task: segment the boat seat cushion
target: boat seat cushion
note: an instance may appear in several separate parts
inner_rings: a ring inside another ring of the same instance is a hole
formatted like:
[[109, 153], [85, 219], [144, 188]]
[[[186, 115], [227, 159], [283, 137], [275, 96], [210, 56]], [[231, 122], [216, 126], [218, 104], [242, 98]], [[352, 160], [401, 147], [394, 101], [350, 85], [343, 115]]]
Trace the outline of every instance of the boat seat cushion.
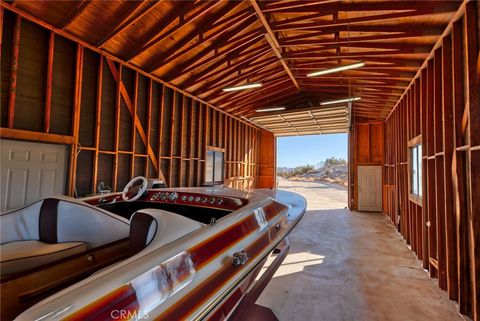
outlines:
[[144, 249], [152, 240], [155, 235], [158, 225], [157, 221], [151, 215], [139, 212], [137, 212], [131, 217], [130, 226], [130, 237], [129, 237], [131, 252], [136, 253]]
[[155, 249], [170, 243], [204, 226], [204, 224], [174, 213], [162, 210], [150, 208], [135, 212], [131, 218], [130, 225], [130, 246], [133, 254], [146, 249], [151, 243]]
[[49, 263], [83, 252], [87, 250], [87, 243], [81, 242], [47, 243], [35, 240], [27, 240], [23, 241], [18, 241], [2, 244], [0, 254], [0, 269], [2, 277], [25, 271]]
[[129, 224], [128, 220], [116, 215], [73, 198], [61, 197], [51, 197], [39, 201], [25, 207], [5, 213], [0, 215], [0, 241], [3, 251], [3, 244], [16, 241], [35, 240], [50, 244], [80, 241], [87, 243], [88, 248], [95, 248], [128, 237], [129, 233]]

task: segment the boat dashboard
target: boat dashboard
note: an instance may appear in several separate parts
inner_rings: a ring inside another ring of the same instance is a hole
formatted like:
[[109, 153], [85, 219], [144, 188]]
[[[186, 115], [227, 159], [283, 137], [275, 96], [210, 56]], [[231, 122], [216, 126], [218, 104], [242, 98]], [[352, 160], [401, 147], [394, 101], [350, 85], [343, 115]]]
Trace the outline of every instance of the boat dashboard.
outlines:
[[131, 202], [124, 202], [120, 194], [113, 194], [103, 197], [86, 200], [87, 203], [121, 216], [128, 219], [137, 211], [148, 208], [161, 209], [175, 213], [205, 224], [211, 223], [212, 219], [217, 220], [242, 207], [249, 203], [246, 199], [216, 195], [209, 195], [201, 193], [176, 191], [158, 190], [147, 190], [138, 200]]

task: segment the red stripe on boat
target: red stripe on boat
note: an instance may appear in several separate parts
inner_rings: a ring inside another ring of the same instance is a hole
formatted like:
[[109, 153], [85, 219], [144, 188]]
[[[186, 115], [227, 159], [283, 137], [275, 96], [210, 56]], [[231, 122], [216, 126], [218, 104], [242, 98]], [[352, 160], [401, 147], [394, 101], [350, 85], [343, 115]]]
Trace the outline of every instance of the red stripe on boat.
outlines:
[[[204, 281], [187, 295], [181, 299], [174, 305], [167, 310], [158, 317], [154, 320], [173, 321], [184, 320], [202, 305], [204, 304], [227, 283], [232, 279], [235, 274], [241, 269], [228, 262], [220, 270], [215, 273], [208, 279]], [[253, 261], [270, 243], [268, 233], [264, 233], [257, 241], [245, 249]]]
[[280, 203], [276, 202], [272, 202], [267, 205], [263, 207], [264, 212], [267, 220], [271, 220], [273, 218], [281, 212], [287, 209], [288, 209], [288, 207]]
[[195, 246], [190, 251], [194, 264], [197, 270], [204, 266], [227, 249], [247, 236], [258, 229], [258, 224], [254, 215], [251, 215], [236, 223], [231, 227], [214, 235], [206, 240]]
[[71, 315], [62, 320], [75, 321], [97, 321], [120, 320], [129, 320], [135, 317], [138, 310], [139, 306], [134, 288], [129, 284], [122, 286], [105, 296], [97, 300]]

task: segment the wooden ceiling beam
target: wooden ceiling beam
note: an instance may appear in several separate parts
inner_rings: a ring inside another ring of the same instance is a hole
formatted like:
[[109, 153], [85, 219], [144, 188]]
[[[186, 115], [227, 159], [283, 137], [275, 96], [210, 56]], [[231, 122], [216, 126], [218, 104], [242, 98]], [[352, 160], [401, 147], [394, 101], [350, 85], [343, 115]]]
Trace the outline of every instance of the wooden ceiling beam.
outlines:
[[307, 6], [313, 6], [321, 4], [325, 2], [325, 0], [313, 1], [314, 0], [306, 2], [304, 1], [291, 1], [278, 3], [272, 2], [273, 3], [266, 2], [264, 6], [264, 10], [268, 11], [273, 9], [274, 10], [279, 10], [277, 9], [285, 10], [297, 8], [301, 8]]
[[[221, 35], [226, 29], [220, 29], [220, 32], [216, 32], [204, 37], [203, 34], [210, 29], [214, 21], [226, 15], [234, 9], [238, 4], [238, 2], [229, 2], [229, 4], [211, 16], [207, 16], [201, 21], [199, 21], [200, 27], [193, 29], [190, 33], [183, 37], [171, 47], [158, 55], [154, 55], [151, 59], [152, 63], [147, 63], [150, 67], [148, 72], [152, 72], [158, 69], [164, 65], [174, 61], [180, 57], [186, 55], [193, 50], [197, 48], [203, 42], [209, 41]], [[235, 25], [246, 20], [252, 15], [247, 14], [237, 18], [230, 24]], [[198, 37], [197, 41], [191, 43], [196, 37]], [[190, 43], [190, 45], [185, 48], [185, 46]]]
[[433, 7], [442, 6], [447, 8], [445, 10], [455, 11], [459, 7], [461, 3], [457, 1], [442, 1], [438, 2], [434, 1], [373, 1], [366, 1], [344, 2], [337, 1], [333, 2], [328, 1], [320, 3], [316, 2], [310, 3], [308, 2], [298, 1], [294, 7], [292, 2], [291, 6], [273, 5], [266, 5], [263, 10], [267, 13], [293, 13], [316, 12], [329, 13], [359, 11], [380, 11], [403, 10], [427, 10]]
[[[227, 64], [226, 70], [234, 69], [236, 65], [240, 65], [245, 62], [249, 62], [253, 61], [257, 58], [259, 58], [272, 51], [266, 46], [262, 46], [252, 49], [248, 45], [252, 45], [250, 40], [249, 42], [244, 43], [244, 47], [237, 48], [237, 51], [232, 52], [226, 56], [222, 57], [222, 55], [216, 56], [210, 58], [211, 63], [194, 67], [192, 66], [182, 72], [185, 73], [189, 73], [193, 74], [196, 68], [202, 68], [204, 69], [194, 75], [191, 80], [187, 82], [187, 87], [193, 82], [203, 81], [210, 77], [218, 74], [217, 69], [221, 67], [222, 65]], [[245, 51], [245, 50], [249, 50], [244, 55], [243, 57], [242, 55]], [[238, 59], [233, 63], [230, 62], [235, 59]], [[255, 37], [251, 40], [255, 42]], [[254, 45], [258, 43], [254, 43]]]
[[254, 82], [258, 79], [265, 81], [270, 81], [272, 77], [282, 75], [280, 68], [272, 69], [270, 64], [278, 64], [278, 60], [276, 60], [267, 65], [262, 68], [257, 68], [253, 71], [245, 75], [238, 78], [234, 77], [219, 83], [210, 88], [207, 89], [199, 93], [198, 95], [203, 97], [208, 100], [210, 98], [222, 95], [221, 90], [226, 87], [229, 87], [237, 85], [240, 82], [248, 79]]
[[208, 68], [208, 75], [202, 71], [198, 74], [193, 75], [185, 82], [180, 84], [187, 89], [195, 84], [204, 83], [201, 87], [197, 87], [195, 91], [203, 92], [215, 86], [219, 81], [226, 80], [225, 77], [228, 78], [233, 75], [242, 73], [244, 69], [246, 70], [250, 69], [250, 66], [257, 66], [265, 64], [268, 61], [274, 60], [274, 57], [269, 56], [271, 54], [270, 50], [267, 51], [262, 51], [257, 55], [246, 56], [246, 58], [229, 65], [229, 67], [221, 68], [225, 63], [225, 61]]
[[248, 91], [224, 92], [215, 97], [212, 101], [221, 105], [226, 103], [226, 105], [232, 104], [238, 101], [244, 101], [252, 97], [260, 96], [267, 90], [269, 90], [279, 85], [289, 81], [288, 77], [286, 78], [284, 73], [280, 70], [268, 76], [268, 82], [262, 87], [258, 89]]
[[[219, 74], [218, 77], [209, 80], [205, 85], [201, 87], [196, 89], [195, 92], [201, 95], [207, 94], [206, 98], [212, 95], [208, 92], [216, 93], [220, 90], [225, 87], [230, 87], [249, 79], [260, 78], [264, 76], [267, 76], [267, 72], [273, 73], [274, 72], [278, 72], [278, 70], [272, 69], [272, 66], [278, 64], [278, 60], [273, 57], [267, 57], [267, 58], [248, 65], [248, 69], [249, 71], [242, 74], [235, 75], [233, 78], [228, 76], [236, 73], [232, 72], [223, 73]], [[266, 72], [265, 69], [269, 69]]]
[[308, 103], [305, 98], [306, 97], [296, 95], [292, 96], [292, 93], [286, 93], [282, 95], [277, 96], [273, 99], [269, 101], [260, 103], [253, 106], [252, 104], [245, 106], [240, 109], [240, 112], [247, 117], [251, 116], [252, 114], [259, 115], [259, 114], [255, 112], [255, 109], [259, 109], [264, 108], [278, 106], [284, 106], [287, 108], [286, 111], [290, 111], [290, 109], [301, 108], [308, 105]]
[[161, 0], [157, 0], [152, 2], [148, 1], [143, 2], [139, 1], [136, 3], [134, 9], [129, 11], [128, 15], [121, 19], [119, 21], [113, 29], [99, 41], [97, 42], [96, 46], [100, 48], [107, 43], [112, 39], [138, 21], [152, 10], [157, 7], [157, 5], [161, 3]]
[[[251, 50], [251, 47], [258, 44], [262, 44], [262, 41], [257, 41], [263, 39], [263, 34], [258, 34], [256, 35], [252, 35], [250, 39], [245, 41], [237, 46], [228, 49], [223, 52], [219, 52], [218, 48], [213, 48], [214, 55], [199, 60], [183, 70], [183, 73], [189, 73], [193, 71], [198, 68], [210, 68], [209, 65], [219, 62], [218, 59], [223, 57], [224, 62], [235, 59], [234, 57], [238, 58], [238, 56], [247, 50]], [[265, 50], [270, 50], [270, 47], [266, 43], [261, 46], [265, 47]]]
[[[341, 76], [332, 75], [328, 76], [326, 75], [318, 77], [313, 77], [316, 78], [338, 78], [345, 77], [350, 78], [348, 77], [357, 78], [391, 78], [412, 79], [416, 73], [398, 70], [390, 70], [374, 69], [369, 70], [364, 70], [357, 72], [349, 72], [345, 71], [341, 73]], [[293, 68], [298, 71], [298, 73], [306, 76], [308, 72], [326, 69], [324, 68], [297, 68]]]
[[385, 54], [381, 56], [378, 52], [374, 52], [370, 55], [366, 55], [363, 53], [356, 53], [354, 56], [351, 52], [349, 55], [338, 56], [335, 54], [325, 57], [326, 56], [316, 56], [309, 54], [298, 55], [294, 57], [286, 57], [285, 60], [293, 60], [298, 61], [302, 60], [317, 61], [328, 61], [337, 60], [338, 58], [342, 58], [346, 60], [361, 60], [365, 62], [381, 62], [394, 63], [400, 66], [404, 66], [417, 67], [422, 64], [423, 58], [405, 57], [385, 57], [390, 53], [386, 52], [382, 52]]
[[199, 51], [196, 54], [189, 57], [180, 63], [174, 68], [163, 74], [163, 78], [169, 80], [173, 78], [178, 78], [178, 74], [185, 74], [185, 70], [194, 63], [202, 59], [208, 59], [207, 55], [213, 51], [221, 44], [227, 41], [233, 36], [245, 30], [245, 25], [250, 25], [255, 22], [255, 17], [252, 16], [242, 23], [231, 27], [231, 28], [224, 31], [221, 36], [211, 42], [209, 45], [205, 46]]
[[[316, 90], [316, 87], [338, 87], [338, 84], [318, 84], [310, 83], [308, 84], [302, 84], [304, 85], [306, 89]], [[370, 85], [367, 87], [374, 88], [382, 88], [397, 89], [401, 90], [405, 87], [400, 86], [388, 85], [384, 85], [376, 84], [374, 85]]]
[[[431, 8], [418, 10], [410, 10], [398, 12], [386, 13], [342, 19], [337, 20], [336, 22], [330, 21], [304, 22], [308, 19], [301, 19], [304, 17], [299, 17], [282, 21], [275, 24], [272, 28], [276, 31], [283, 31], [301, 29], [306, 29], [322, 27], [334, 27], [342, 25], [348, 25], [352, 26], [357, 23], [368, 23], [378, 21], [389, 21], [393, 19], [420, 16], [434, 13], [437, 10], [441, 12], [449, 12], [453, 8], [445, 6], [440, 7], [440, 10], [432, 6]], [[326, 14], [321, 13], [322, 16]]]
[[411, 77], [402, 77], [390, 75], [345, 75], [341, 74], [343, 75], [339, 75], [327, 76], [329, 75], [314, 77], [308, 77], [305, 75], [301, 76], [297, 76], [298, 80], [303, 79], [315, 81], [322, 81], [341, 80], [345, 80], [368, 81], [389, 80], [408, 81], [408, 83], [411, 79]]
[[360, 43], [340, 44], [318, 45], [310, 45], [308, 49], [299, 49], [291, 52], [306, 51], [304, 52], [316, 51], [320, 51], [336, 49], [341, 48], [357, 48], [380, 49], [387, 49], [400, 50], [406, 53], [429, 53], [433, 44], [431, 46], [427, 45], [422, 45], [414, 43], [402, 42], [362, 42]]
[[392, 39], [400, 39], [417, 38], [424, 36], [422, 31], [415, 32], [402, 32], [377, 35], [360, 36], [356, 36], [349, 38], [341, 37], [337, 40], [333, 39], [317, 39], [318, 37], [305, 37], [308, 35], [304, 35], [289, 37], [287, 37], [280, 39], [280, 44], [282, 47], [295, 46], [325, 45], [332, 45], [336, 44], [341, 45], [347, 45], [355, 43], [369, 42], [374, 41]]
[[[316, 59], [317, 57], [322, 58], [350, 59], [357, 59], [362, 60], [362, 58], [370, 57], [385, 56], [389, 57], [393, 55], [403, 55], [413, 53], [408, 50], [377, 50], [369, 51], [347, 52], [341, 52], [340, 54], [329, 52], [324, 52], [314, 51], [306, 49], [307, 50], [297, 50], [286, 53], [286, 58], [289, 59], [306, 59], [304, 58]], [[425, 58], [428, 54], [424, 54]], [[404, 58], [399, 58], [400, 61]], [[422, 58], [418, 60], [425, 59]]]
[[[416, 68], [412, 67], [398, 66], [394, 64], [390, 65], [369, 63], [360, 69], [354, 71], [352, 70], [344, 71], [341, 73], [345, 75], [348, 74], [386, 74], [409, 77], [415, 75]], [[331, 63], [310, 63], [307, 61], [300, 61], [291, 63], [292, 69], [298, 70], [311, 71], [316, 71], [324, 69], [332, 68], [338, 66], [338, 65]]]
[[65, 29], [78, 18], [89, 5], [90, 5], [91, 1], [89, 0], [84, 0], [80, 1], [72, 2], [73, 5], [64, 18], [60, 24], [60, 29]]
[[243, 115], [248, 112], [256, 109], [263, 108], [269, 106], [274, 106], [283, 103], [283, 100], [295, 94], [291, 92], [293, 88], [290, 84], [289, 86], [276, 90], [263, 97], [259, 100], [255, 101], [243, 102], [245, 103], [234, 105], [236, 106], [227, 110], [231, 111], [231, 112], [235, 110], [237, 112], [236, 115]]
[[235, 104], [245, 103], [250, 102], [256, 100], [264, 95], [265, 95], [266, 90], [269, 94], [277, 88], [292, 88], [291, 81], [289, 84], [289, 78], [284, 75], [277, 76], [270, 81], [268, 85], [261, 87], [263, 88], [258, 89], [248, 92], [243, 91], [234, 93], [226, 93], [220, 97], [222, 99], [215, 98], [215, 100], [219, 105], [224, 106], [229, 106]]
[[382, 23], [384, 24], [372, 24], [368, 23], [364, 24], [329, 26], [312, 25], [311, 28], [296, 29], [297, 33], [299, 30], [306, 32], [304, 37], [311, 37], [315, 35], [308, 35], [307, 32], [313, 33], [317, 36], [322, 36], [338, 32], [381, 32], [385, 33], [418, 32], [418, 30], [422, 30], [422, 35], [427, 36], [437, 36], [442, 34], [443, 24], [431, 25], [433, 24], [426, 24], [422, 22], [410, 23], [401, 22], [403, 23], [391, 24]]
[[[144, 52], [171, 35], [184, 26], [202, 17], [214, 8], [222, 3], [220, 1], [212, 3], [210, 2], [200, 2], [196, 3], [192, 1], [190, 2], [180, 4], [168, 15], [166, 20], [160, 20], [158, 26], [151, 36], [147, 37], [144, 42], [125, 58], [126, 61], [130, 62]], [[198, 8], [197, 14], [192, 14], [187, 18], [183, 18], [189, 11], [193, 11]], [[173, 26], [167, 29], [171, 24], [176, 21], [178, 21]]]
[[302, 79], [301, 83], [307, 85], [317, 85], [346, 84], [348, 87], [350, 84], [355, 85], [362, 85], [362, 87], [368, 87], [372, 85], [384, 85], [403, 86], [409, 84], [409, 80], [401, 81], [383, 79], [358, 79], [354, 78], [348, 79], [336, 79], [332, 78], [330, 79], [314, 80], [310, 79], [312, 78]]
[[250, 0], [250, 3], [254, 9], [259, 19], [263, 25], [267, 33], [266, 37], [268, 37], [267, 40], [271, 46], [275, 54], [279, 59], [281, 63], [297, 90], [300, 90], [300, 87], [292, 72], [282, 56], [281, 49], [276, 37], [271, 28], [265, 16], [259, 6], [256, 0]]

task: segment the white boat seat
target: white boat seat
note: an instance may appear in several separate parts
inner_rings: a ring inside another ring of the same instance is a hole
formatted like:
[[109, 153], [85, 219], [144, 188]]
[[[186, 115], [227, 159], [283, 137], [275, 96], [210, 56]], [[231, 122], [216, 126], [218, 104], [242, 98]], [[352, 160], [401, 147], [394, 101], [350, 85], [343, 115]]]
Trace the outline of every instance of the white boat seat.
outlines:
[[0, 216], [0, 244], [8, 243], [13, 241], [36, 240], [47, 243], [80, 242], [86, 242], [89, 249], [100, 246], [128, 237], [129, 233], [129, 221], [119, 216], [75, 199], [66, 197], [50, 197], [25, 207], [10, 212], [4, 213]]
[[25, 271], [38, 266], [52, 262], [68, 256], [129, 237], [129, 223], [126, 219], [72, 198], [64, 197], [50, 197], [25, 207], [0, 215], [0, 232], [1, 276], [16, 272]]
[[2, 244], [0, 254], [0, 269], [2, 277], [18, 273], [41, 266], [48, 263], [60, 260], [67, 257], [83, 252], [87, 250], [87, 246], [85, 242], [75, 242], [55, 243], [51, 244], [35, 240], [30, 240], [26, 241], [18, 241]]
[[152, 243], [157, 247], [165, 245], [174, 241], [206, 225], [175, 213], [157, 209], [143, 209], [133, 214], [130, 221], [130, 248], [134, 254], [146, 248]]

